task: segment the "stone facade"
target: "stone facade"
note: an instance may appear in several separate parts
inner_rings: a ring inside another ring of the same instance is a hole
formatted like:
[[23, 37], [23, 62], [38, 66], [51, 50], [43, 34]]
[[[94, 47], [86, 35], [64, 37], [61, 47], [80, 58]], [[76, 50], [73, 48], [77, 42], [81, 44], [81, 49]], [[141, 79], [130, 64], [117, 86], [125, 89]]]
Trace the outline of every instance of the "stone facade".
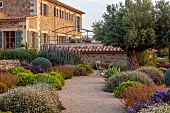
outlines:
[[93, 67], [95, 66], [96, 61], [100, 61], [101, 65], [105, 66], [104, 67], [109, 65], [110, 64], [111, 64], [115, 66], [122, 65], [126, 65], [124, 66], [128, 65], [129, 61], [128, 63], [128, 58], [126, 54], [124, 53], [120, 53], [117, 52], [113, 53], [100, 53], [96, 54], [94, 53], [86, 54], [82, 54], [81, 56], [84, 62], [88, 64]]
[[7, 15], [8, 16], [16, 16], [21, 17], [26, 16], [30, 16], [30, 9], [31, 5], [30, 0], [11, 0], [13, 1], [9, 0], [0, 0], [3, 1], [3, 8], [0, 9], [0, 13], [3, 13]]
[[15, 22], [9, 21], [11, 22], [0, 22], [0, 28], [17, 28], [19, 26], [19, 22]]

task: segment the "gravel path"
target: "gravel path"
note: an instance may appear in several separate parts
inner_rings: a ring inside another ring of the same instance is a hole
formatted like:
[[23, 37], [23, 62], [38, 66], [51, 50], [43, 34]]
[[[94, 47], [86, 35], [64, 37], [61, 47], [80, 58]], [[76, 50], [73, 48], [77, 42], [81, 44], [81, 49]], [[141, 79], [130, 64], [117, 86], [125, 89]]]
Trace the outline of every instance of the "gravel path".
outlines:
[[66, 80], [66, 83], [64, 88], [62, 89], [64, 90], [59, 91], [60, 100], [61, 100], [63, 105], [66, 109], [67, 110], [63, 110], [62, 113], [126, 113], [123, 108], [122, 105], [123, 105], [118, 99], [114, 97], [112, 93], [108, 93], [103, 91], [102, 90], [104, 86], [104, 80], [103, 78], [99, 76], [91, 75], [92, 76], [75, 77], [69, 80]]

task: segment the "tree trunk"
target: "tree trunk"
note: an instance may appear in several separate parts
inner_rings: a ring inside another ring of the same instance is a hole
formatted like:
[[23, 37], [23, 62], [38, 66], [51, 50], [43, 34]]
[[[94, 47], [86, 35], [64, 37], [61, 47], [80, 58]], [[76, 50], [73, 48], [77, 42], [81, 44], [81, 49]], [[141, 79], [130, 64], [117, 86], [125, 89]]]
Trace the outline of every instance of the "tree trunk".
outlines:
[[130, 70], [134, 70], [138, 68], [139, 68], [139, 63], [137, 59], [137, 54], [139, 53], [135, 50], [129, 50], [127, 51], [127, 55], [129, 58], [130, 66]]

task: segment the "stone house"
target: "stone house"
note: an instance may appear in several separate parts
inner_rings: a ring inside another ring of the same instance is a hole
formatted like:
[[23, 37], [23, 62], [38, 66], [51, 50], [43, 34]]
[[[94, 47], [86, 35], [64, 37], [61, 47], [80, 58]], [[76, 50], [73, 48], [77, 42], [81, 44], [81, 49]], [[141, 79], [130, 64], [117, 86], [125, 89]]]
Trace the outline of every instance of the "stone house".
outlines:
[[39, 49], [41, 44], [49, 44], [66, 43], [75, 38], [81, 38], [82, 36], [81, 27], [82, 29], [82, 15], [85, 14], [83, 11], [79, 10], [61, 2], [57, 0], [4, 0], [0, 0], [0, 49], [7, 49], [20, 48], [21, 46], [22, 45], [27, 44], [29, 48], [35, 48]]

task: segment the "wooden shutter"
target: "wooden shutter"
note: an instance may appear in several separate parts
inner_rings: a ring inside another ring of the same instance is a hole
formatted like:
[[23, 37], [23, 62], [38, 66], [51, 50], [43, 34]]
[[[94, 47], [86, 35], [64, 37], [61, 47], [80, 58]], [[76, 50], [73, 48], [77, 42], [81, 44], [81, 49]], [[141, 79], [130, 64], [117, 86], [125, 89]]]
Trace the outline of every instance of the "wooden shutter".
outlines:
[[44, 5], [45, 4], [41, 3], [41, 15], [44, 15]]
[[0, 49], [2, 49], [2, 32], [0, 32]]
[[40, 44], [43, 45], [44, 43], [44, 34], [42, 33], [40, 33]]
[[46, 37], [47, 41], [47, 44], [50, 44], [50, 37], [48, 33], [47, 35], [47, 39]]
[[15, 31], [15, 48], [20, 48], [21, 46], [21, 31]]
[[46, 15], [49, 16], [50, 14], [50, 9], [48, 5], [44, 5], [46, 6], [45, 9]]
[[31, 41], [32, 43], [31, 38], [31, 31], [28, 31], [27, 34], [27, 41], [28, 47], [32, 47], [32, 44]]
[[35, 43], [35, 47], [38, 48], [39, 48], [39, 34], [40, 33], [36, 32]]

